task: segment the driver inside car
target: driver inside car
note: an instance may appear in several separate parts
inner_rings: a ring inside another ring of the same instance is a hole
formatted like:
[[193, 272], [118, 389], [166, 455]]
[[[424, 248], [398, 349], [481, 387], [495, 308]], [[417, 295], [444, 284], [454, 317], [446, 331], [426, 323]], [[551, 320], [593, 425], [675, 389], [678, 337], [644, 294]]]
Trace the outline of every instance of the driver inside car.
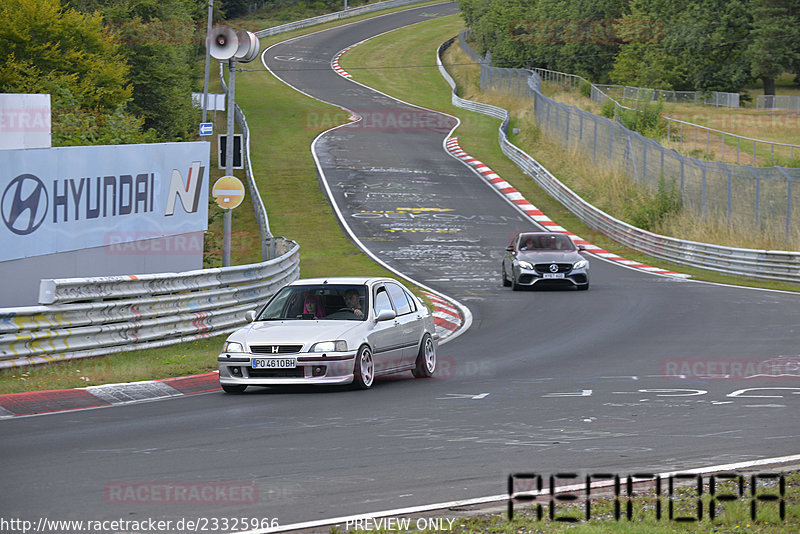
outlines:
[[360, 306], [360, 299], [358, 291], [354, 289], [348, 289], [344, 295], [344, 301], [346, 307], [352, 309], [353, 313], [358, 317], [363, 317], [363, 312]]

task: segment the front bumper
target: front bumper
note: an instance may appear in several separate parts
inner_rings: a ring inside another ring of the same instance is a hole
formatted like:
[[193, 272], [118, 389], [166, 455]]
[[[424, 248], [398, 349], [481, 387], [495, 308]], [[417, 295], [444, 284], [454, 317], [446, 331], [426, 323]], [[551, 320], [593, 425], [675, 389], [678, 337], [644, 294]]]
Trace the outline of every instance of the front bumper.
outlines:
[[564, 274], [563, 278], [546, 278], [545, 274], [537, 272], [535, 269], [530, 269], [519, 268], [516, 278], [517, 284], [521, 286], [547, 285], [560, 286], [583, 286], [589, 283], [588, 269], [576, 269]]
[[314, 384], [319, 385], [351, 384], [354, 379], [355, 352], [342, 353], [320, 355], [307, 353], [295, 354], [282, 354], [281, 357], [291, 357], [297, 359], [297, 367], [287, 369], [252, 369], [251, 364], [251, 358], [271, 359], [261, 354], [233, 354], [223, 353], [218, 356], [219, 378], [221, 385], [248, 385], [257, 386]]

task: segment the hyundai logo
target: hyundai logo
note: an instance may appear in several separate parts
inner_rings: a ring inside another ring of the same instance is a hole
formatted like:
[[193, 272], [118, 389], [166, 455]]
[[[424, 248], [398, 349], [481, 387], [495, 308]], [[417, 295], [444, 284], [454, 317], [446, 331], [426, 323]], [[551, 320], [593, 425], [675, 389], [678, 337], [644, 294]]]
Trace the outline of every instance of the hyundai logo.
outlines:
[[21, 174], [12, 180], [6, 188], [0, 202], [0, 209], [3, 221], [9, 230], [18, 235], [27, 235], [35, 231], [44, 221], [48, 208], [49, 199], [44, 185], [39, 178], [31, 174]]
[[551, 264], [549, 267], [550, 272], [553, 273], [557, 273], [559, 269], [558, 265], [556, 264]]

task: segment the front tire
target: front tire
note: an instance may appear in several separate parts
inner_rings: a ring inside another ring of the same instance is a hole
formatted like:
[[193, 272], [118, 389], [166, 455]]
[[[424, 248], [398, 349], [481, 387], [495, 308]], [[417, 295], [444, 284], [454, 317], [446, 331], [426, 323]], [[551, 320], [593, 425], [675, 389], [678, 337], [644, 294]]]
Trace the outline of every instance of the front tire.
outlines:
[[371, 349], [365, 345], [358, 350], [354, 370], [354, 388], [365, 390], [372, 387], [374, 380], [374, 362]]
[[514, 274], [512, 270], [512, 277], [510, 285], [511, 285], [512, 291], [520, 291], [521, 287], [517, 282], [516, 276]]
[[244, 393], [247, 388], [247, 385], [229, 385], [221, 384], [221, 387], [224, 392], [230, 394], [240, 394]]
[[508, 287], [512, 285], [511, 280], [510, 282], [506, 276], [505, 268], [505, 264], [504, 263], [501, 267], [501, 272], [502, 284], [504, 287]]
[[430, 335], [426, 334], [421, 344], [416, 361], [416, 366], [412, 371], [413, 376], [417, 378], [429, 378], [435, 373], [436, 367], [436, 347]]

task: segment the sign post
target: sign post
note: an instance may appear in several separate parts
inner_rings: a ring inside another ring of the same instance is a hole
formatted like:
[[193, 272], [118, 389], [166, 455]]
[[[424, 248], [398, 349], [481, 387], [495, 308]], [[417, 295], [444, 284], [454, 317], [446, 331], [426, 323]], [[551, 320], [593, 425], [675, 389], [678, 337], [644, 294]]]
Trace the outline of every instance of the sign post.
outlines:
[[212, 189], [212, 194], [218, 206], [226, 210], [224, 214], [223, 235], [223, 256], [222, 261], [223, 267], [230, 266], [231, 242], [231, 210], [240, 205], [245, 195], [245, 191], [244, 186], [240, 180], [232, 175], [228, 175], [222, 177], [216, 181]]

